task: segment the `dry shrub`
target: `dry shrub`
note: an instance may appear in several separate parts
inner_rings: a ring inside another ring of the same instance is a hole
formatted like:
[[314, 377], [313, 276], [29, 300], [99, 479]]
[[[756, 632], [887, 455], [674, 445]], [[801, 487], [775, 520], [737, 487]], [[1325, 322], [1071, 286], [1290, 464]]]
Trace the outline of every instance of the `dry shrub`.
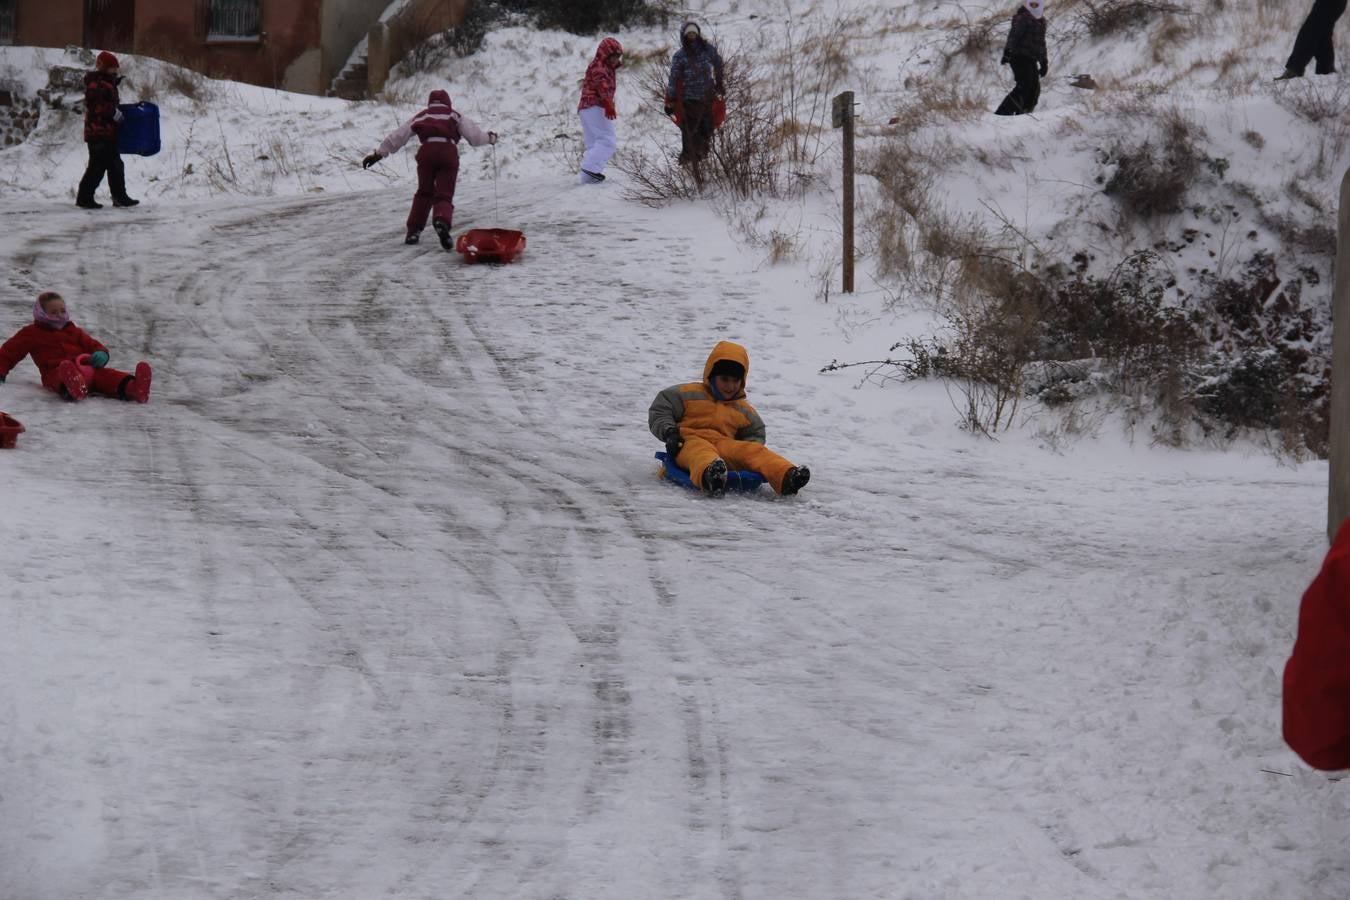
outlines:
[[963, 22], [952, 23], [946, 30], [948, 37], [946, 44], [942, 51], [942, 71], [947, 72], [956, 61], [981, 61], [997, 54], [1002, 48], [1003, 33], [1011, 18], [1011, 12], [998, 12], [979, 18], [968, 18]]
[[1095, 0], [1082, 0], [1083, 9], [1079, 13], [1080, 20], [1088, 34], [1096, 38], [1105, 37], [1148, 24], [1156, 19], [1170, 15], [1185, 15], [1190, 13], [1187, 8], [1162, 0]]
[[1150, 34], [1149, 48], [1154, 64], [1162, 64], [1174, 59], [1176, 46], [1188, 39], [1191, 33], [1190, 24], [1177, 15], [1165, 15], [1160, 26]]
[[1159, 215], [1179, 212], [1183, 208], [1187, 190], [1204, 169], [1208, 159], [1195, 145], [1201, 134], [1198, 126], [1184, 118], [1180, 111], [1174, 110], [1162, 116], [1158, 138], [1148, 138], [1132, 145], [1119, 144], [1109, 155], [1106, 162], [1114, 162], [1116, 169], [1103, 188], [1105, 194], [1118, 198], [1127, 212], [1139, 218], [1149, 218]]

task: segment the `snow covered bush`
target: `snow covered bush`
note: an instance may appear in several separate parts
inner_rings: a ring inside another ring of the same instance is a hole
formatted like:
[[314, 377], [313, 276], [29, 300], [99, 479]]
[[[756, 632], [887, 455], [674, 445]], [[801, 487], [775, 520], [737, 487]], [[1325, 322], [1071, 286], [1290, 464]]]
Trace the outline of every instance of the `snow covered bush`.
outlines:
[[1136, 141], [1123, 140], [1107, 155], [1106, 162], [1115, 165], [1115, 171], [1106, 181], [1102, 192], [1118, 199], [1129, 214], [1144, 219], [1179, 212], [1184, 206], [1187, 192], [1196, 178], [1203, 170], [1208, 157], [1195, 145], [1200, 135], [1197, 127], [1176, 110], [1171, 110], [1160, 123], [1158, 136]]

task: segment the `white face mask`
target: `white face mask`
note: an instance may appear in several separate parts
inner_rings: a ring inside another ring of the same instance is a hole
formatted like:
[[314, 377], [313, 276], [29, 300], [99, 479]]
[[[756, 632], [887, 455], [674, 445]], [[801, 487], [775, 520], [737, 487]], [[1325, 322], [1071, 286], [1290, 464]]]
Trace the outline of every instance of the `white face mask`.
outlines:
[[1042, 0], [1027, 0], [1025, 7], [1032, 16], [1038, 19], [1042, 17], [1044, 12], [1043, 4]]

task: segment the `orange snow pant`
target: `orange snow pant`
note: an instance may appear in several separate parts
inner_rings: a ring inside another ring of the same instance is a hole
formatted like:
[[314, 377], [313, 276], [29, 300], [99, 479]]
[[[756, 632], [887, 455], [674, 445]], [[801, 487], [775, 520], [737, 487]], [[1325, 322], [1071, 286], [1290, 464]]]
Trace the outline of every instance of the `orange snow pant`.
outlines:
[[719, 438], [713, 441], [689, 434], [675, 461], [677, 465], [688, 470], [694, 485], [702, 489], [702, 477], [705, 470], [714, 460], [721, 458], [731, 470], [746, 470], [755, 472], [766, 478], [776, 492], [781, 493], [784, 477], [794, 464], [758, 442], [736, 440], [732, 438]]

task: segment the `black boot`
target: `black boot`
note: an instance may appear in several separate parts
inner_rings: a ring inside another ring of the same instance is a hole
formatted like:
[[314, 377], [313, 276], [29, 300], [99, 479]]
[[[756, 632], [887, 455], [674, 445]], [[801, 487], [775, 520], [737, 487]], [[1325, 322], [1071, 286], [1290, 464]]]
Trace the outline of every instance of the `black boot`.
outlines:
[[433, 226], [439, 238], [441, 244], [444, 249], [448, 250], [452, 249], [453, 244], [449, 224], [442, 220], [433, 220]]
[[786, 496], [794, 495], [807, 484], [810, 478], [810, 470], [804, 466], [797, 466], [790, 469], [784, 476], [781, 495]]
[[727, 484], [728, 471], [726, 463], [720, 459], [716, 459], [705, 469], [701, 481], [703, 491], [712, 496], [720, 496], [725, 493]]
[[120, 198], [114, 198], [113, 203], [114, 207], [121, 207], [125, 208], [134, 207], [140, 204], [138, 200], [128, 197], [124, 197]]
[[103, 205], [97, 202], [92, 198], [77, 198], [76, 202], [76, 206], [85, 209], [99, 209], [103, 208]]
[[408, 231], [405, 237], [405, 244], [410, 245], [415, 245], [419, 243], [420, 237], [420, 231]]

